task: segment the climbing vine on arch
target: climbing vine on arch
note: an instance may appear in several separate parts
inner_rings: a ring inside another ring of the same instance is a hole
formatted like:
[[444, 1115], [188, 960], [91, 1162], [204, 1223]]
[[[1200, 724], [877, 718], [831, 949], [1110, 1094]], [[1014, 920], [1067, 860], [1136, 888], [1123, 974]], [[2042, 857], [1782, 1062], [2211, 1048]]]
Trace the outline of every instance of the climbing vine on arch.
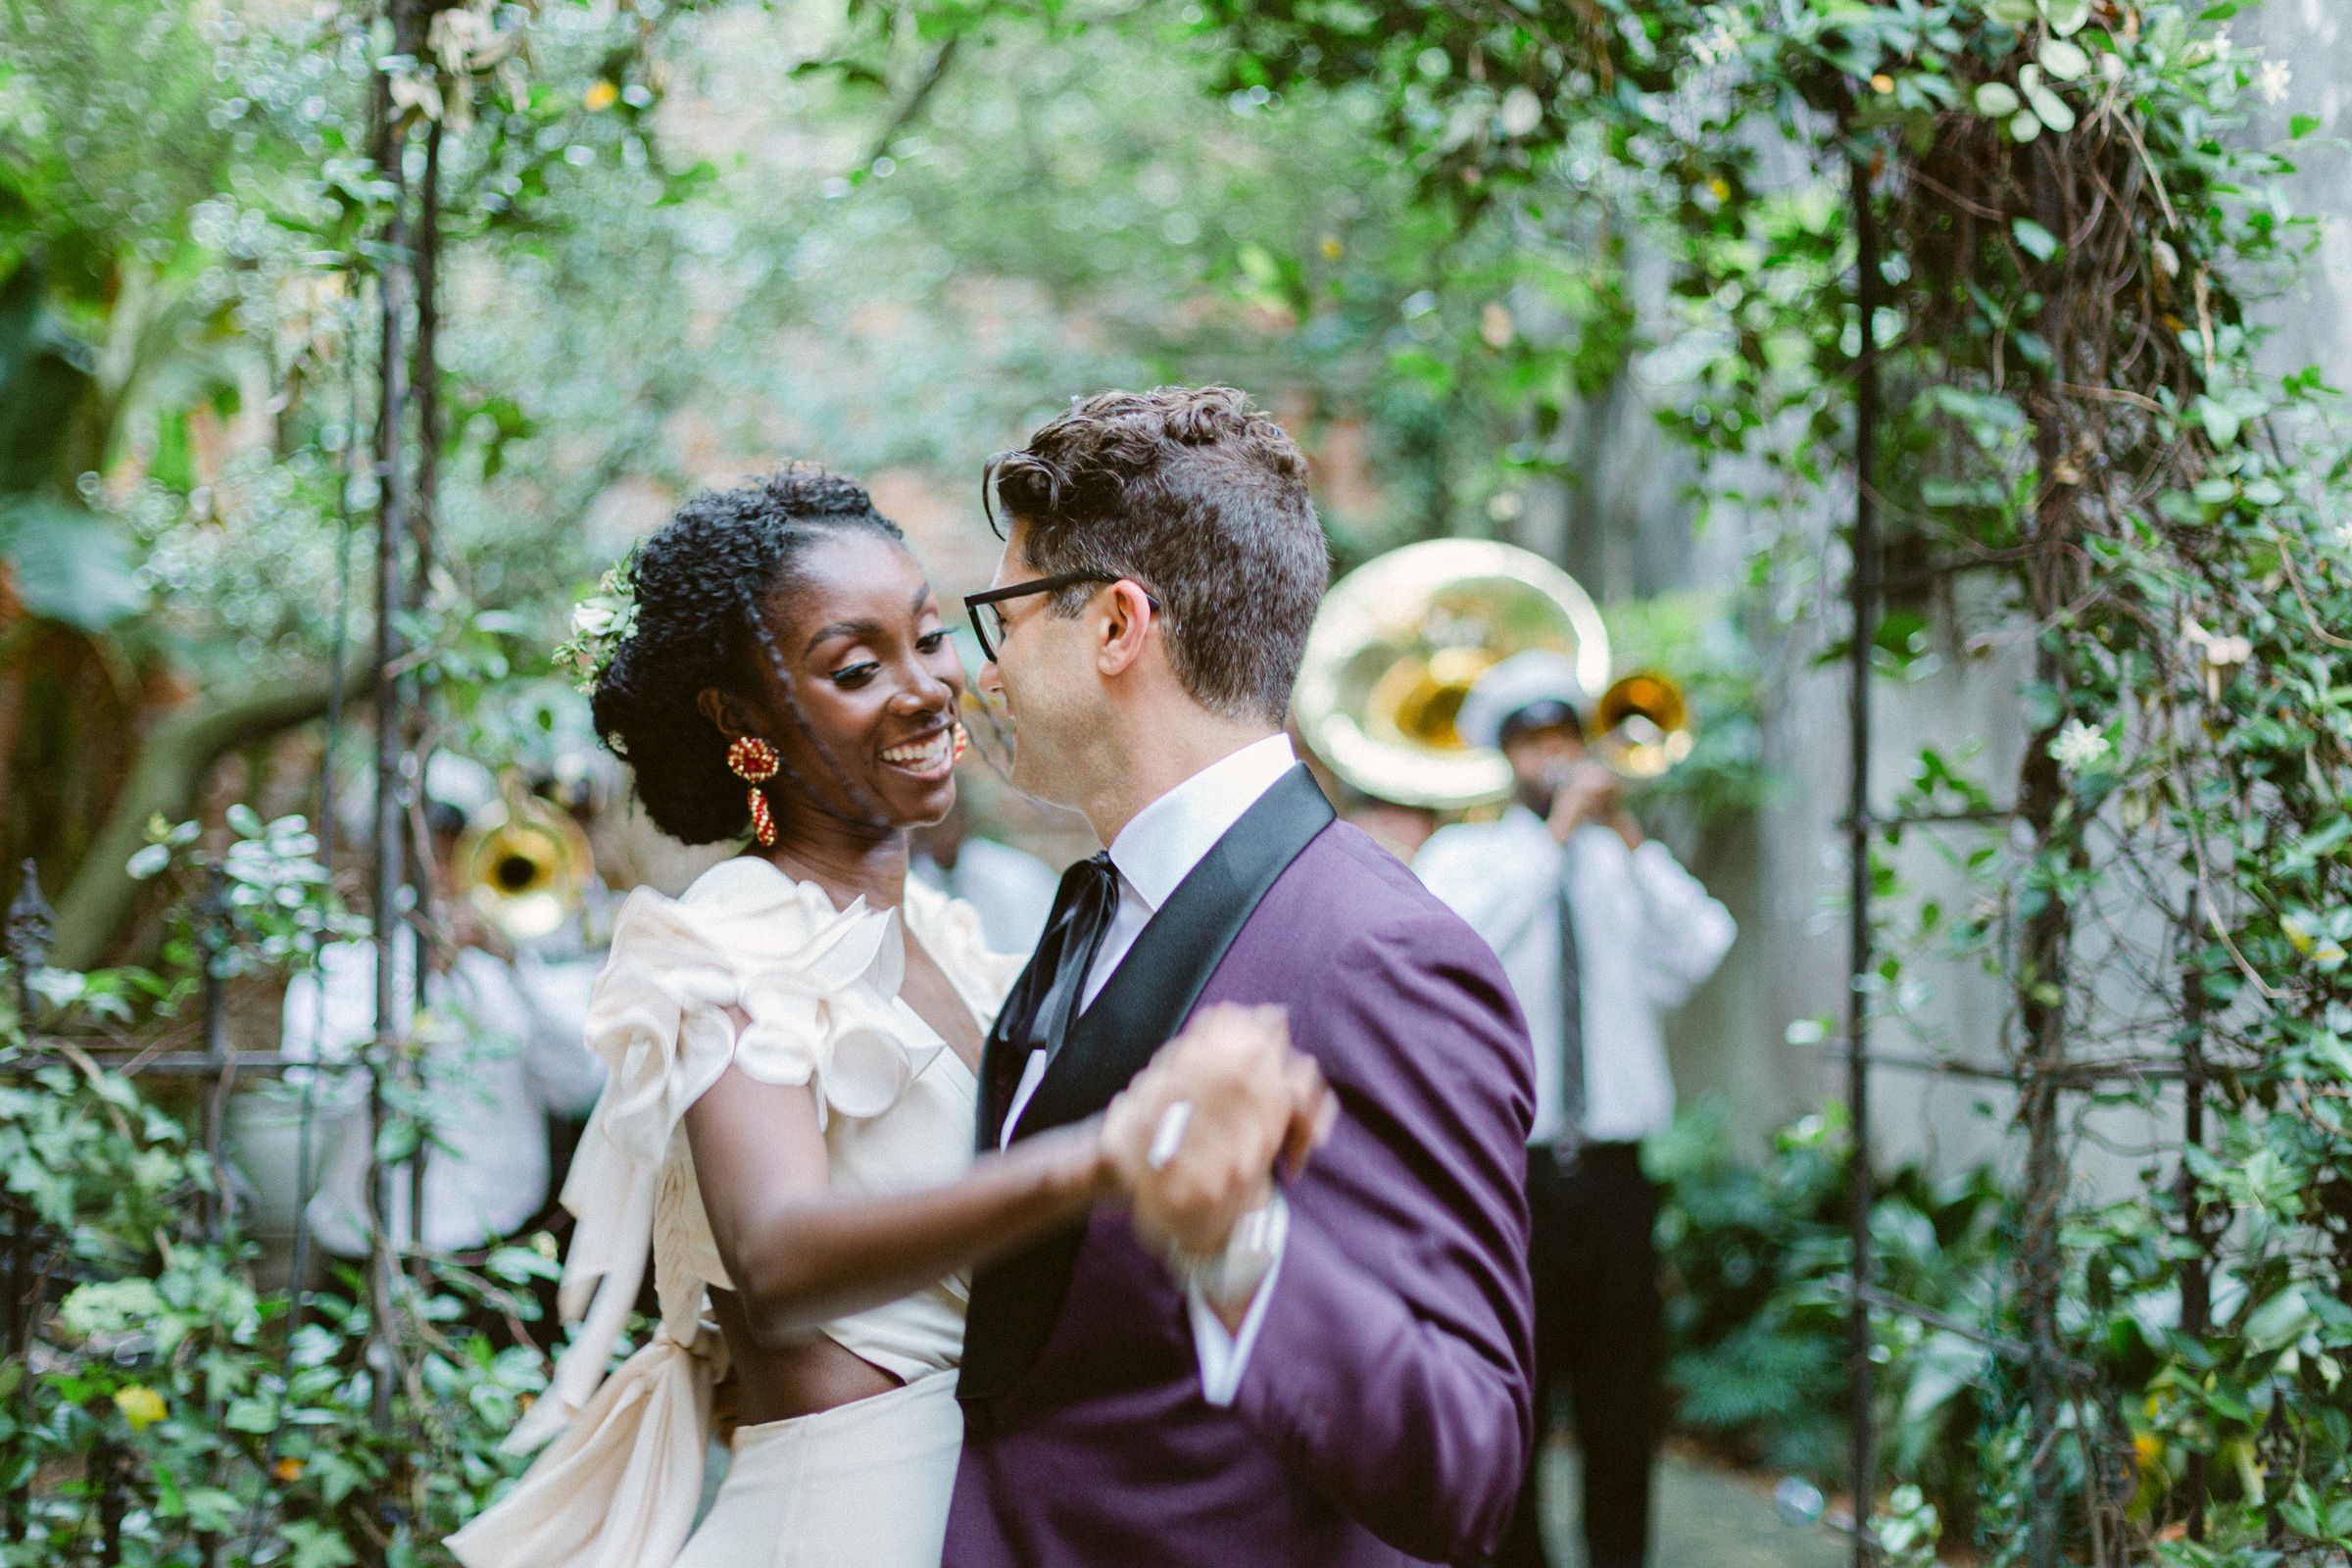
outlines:
[[[2276, 371], [2253, 302], [2289, 276], [2314, 236], [2284, 206], [2288, 153], [2256, 144], [2251, 111], [2284, 92], [2289, 67], [2232, 46], [2233, 5], [2152, 0], [1559, 0], [1555, 3], [1277, 4], [1214, 0], [1199, 25], [1228, 44], [1232, 87], [1379, 93], [1387, 135], [1420, 172], [1425, 198], [1469, 225], [1503, 215], [1527, 234], [1596, 199], [1631, 213], [1675, 268], [1675, 331], [1705, 346], [1661, 415], [1702, 460], [1702, 503], [1776, 515], [1784, 539], [1805, 541], [1853, 483], [1858, 385], [1880, 391], [1866, 486], [1886, 538], [1866, 563], [1871, 604], [1907, 585], [1921, 606], [1978, 605], [1957, 632], [2022, 648], [2022, 766], [1997, 779], [1930, 754], [1874, 836], [1880, 908], [1863, 993], [1874, 1017], [1901, 1027], [1930, 958], [1965, 957], [2000, 974], [2012, 1002], [1996, 1040], [1934, 1041], [2015, 1073], [2013, 1269], [1967, 1325], [1984, 1385], [1973, 1543], [1996, 1562], [2333, 1562], [2352, 1541], [2352, 1405], [2340, 1384], [2352, 1337], [2352, 1044], [2346, 978], [2352, 732], [2343, 701], [2352, 618], [2352, 477], [2324, 438], [2336, 394], [2315, 368]], [[2086, 1123], [2123, 1108], [2164, 1129], [2145, 1203], [2094, 1205], [2068, 1176]], [[1936, 815], [1970, 894], [1953, 905], [1900, 897], [1894, 851], [1918, 814]], [[1966, 577], [1996, 584], [1993, 608], [1918, 589]], [[1897, 1312], [1882, 1317], [1882, 1342], [1918, 1336]], [[1880, 261], [1865, 282], [1856, 257], [1867, 228]]]

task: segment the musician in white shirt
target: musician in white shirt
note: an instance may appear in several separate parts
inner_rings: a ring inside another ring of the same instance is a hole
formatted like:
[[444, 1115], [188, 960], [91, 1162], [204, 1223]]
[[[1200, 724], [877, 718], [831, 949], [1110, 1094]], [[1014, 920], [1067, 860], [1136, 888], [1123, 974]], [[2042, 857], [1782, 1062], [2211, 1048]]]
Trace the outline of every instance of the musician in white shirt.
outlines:
[[[1496, 950], [1523, 1008], [1535, 1048], [1538, 1102], [1528, 1159], [1537, 1308], [1537, 1405], [1540, 1428], [1554, 1389], [1569, 1391], [1584, 1467], [1584, 1520], [1590, 1568], [1641, 1568], [1646, 1549], [1662, 1335], [1653, 1234], [1658, 1195], [1640, 1167], [1640, 1142], [1671, 1119], [1674, 1098], [1660, 1024], [1717, 966], [1737, 934], [1731, 914], [1625, 808], [1618, 777], [1587, 753], [1582, 716], [1591, 708], [1568, 659], [1538, 651], [1517, 656], [1489, 670], [1464, 704], [1458, 722], [1466, 742], [1502, 749], [1518, 781], [1519, 799], [1497, 821], [1449, 825], [1430, 838], [1413, 862], [1421, 877]], [[1543, 1568], [1537, 1492], [1538, 1464], [1531, 1467], [1511, 1529], [1494, 1561], [1500, 1568]]]

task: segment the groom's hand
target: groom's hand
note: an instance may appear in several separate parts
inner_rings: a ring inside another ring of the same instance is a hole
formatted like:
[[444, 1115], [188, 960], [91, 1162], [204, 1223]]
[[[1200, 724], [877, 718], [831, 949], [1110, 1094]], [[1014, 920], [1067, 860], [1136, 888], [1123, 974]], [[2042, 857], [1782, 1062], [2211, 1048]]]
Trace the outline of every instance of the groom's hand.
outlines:
[[1266, 1204], [1278, 1158], [1296, 1167], [1328, 1134], [1337, 1106], [1312, 1058], [1291, 1050], [1282, 1007], [1205, 1006], [1109, 1106], [1103, 1130], [1104, 1148], [1134, 1207], [1135, 1224], [1147, 1242], [1201, 1259], [1220, 1252], [1239, 1218]]

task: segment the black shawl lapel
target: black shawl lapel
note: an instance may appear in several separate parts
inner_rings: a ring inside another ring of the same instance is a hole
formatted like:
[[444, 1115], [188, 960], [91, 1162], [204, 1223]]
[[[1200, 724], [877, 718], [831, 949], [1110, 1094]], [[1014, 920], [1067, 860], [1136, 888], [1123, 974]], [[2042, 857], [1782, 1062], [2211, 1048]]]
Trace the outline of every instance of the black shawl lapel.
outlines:
[[[1200, 862], [1151, 919], [1093, 1004], [1080, 1014], [1023, 1113], [1013, 1141], [1085, 1118], [1102, 1109], [1179, 1027], [1268, 888], [1336, 815], [1306, 768], [1297, 765], [1265, 792]], [[1034, 1364], [1059, 1313], [1085, 1229], [1078, 1225], [981, 1268], [972, 1283], [959, 1396], [968, 1401], [1007, 1391]], [[983, 1147], [994, 1148], [1001, 1112], [983, 1124]], [[988, 1051], [995, 1057], [1002, 1043], [992, 1034]]]
[[1177, 1029], [1263, 895], [1300, 850], [1333, 819], [1334, 811], [1305, 768], [1298, 765], [1276, 781], [1181, 883], [1148, 924], [1093, 1004], [1077, 1018], [1065, 1047], [1054, 1057], [1015, 1133], [1014, 1140], [1084, 1118], [1105, 1107]]

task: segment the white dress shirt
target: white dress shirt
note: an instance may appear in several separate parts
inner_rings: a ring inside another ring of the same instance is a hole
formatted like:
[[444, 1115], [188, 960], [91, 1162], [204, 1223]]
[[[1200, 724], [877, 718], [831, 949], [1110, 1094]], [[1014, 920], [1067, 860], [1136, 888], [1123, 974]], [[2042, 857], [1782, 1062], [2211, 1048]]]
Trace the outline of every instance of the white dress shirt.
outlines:
[[[1119, 902], [1088, 973], [1080, 1007], [1091, 1006], [1156, 911], [1214, 846], [1268, 790], [1297, 764], [1289, 736], [1278, 733], [1250, 744], [1197, 773], [1150, 804], [1124, 826], [1108, 849], [1119, 882]], [[1276, 1263], [1260, 1284], [1238, 1334], [1231, 1334], [1197, 1289], [1187, 1289], [1187, 1302], [1201, 1367], [1204, 1398], [1213, 1405], [1231, 1404], [1279, 1274], [1281, 1245], [1276, 1241]], [[1036, 1050], [1024, 1065], [1001, 1138], [1006, 1144], [1048, 1067], [1046, 1052]]]
[[1417, 874], [1495, 950], [1525, 1014], [1536, 1051], [1538, 1102], [1530, 1143], [1547, 1146], [1565, 1133], [1559, 891], [1565, 878], [1579, 955], [1587, 1141], [1633, 1143], [1660, 1129], [1671, 1119], [1675, 1102], [1661, 1028], [1662, 1014], [1684, 1002], [1716, 968], [1737, 935], [1733, 916], [1655, 840], [1631, 850], [1611, 827], [1587, 823], [1560, 846], [1542, 817], [1521, 805], [1494, 822], [1451, 824], [1431, 837], [1413, 861]]

